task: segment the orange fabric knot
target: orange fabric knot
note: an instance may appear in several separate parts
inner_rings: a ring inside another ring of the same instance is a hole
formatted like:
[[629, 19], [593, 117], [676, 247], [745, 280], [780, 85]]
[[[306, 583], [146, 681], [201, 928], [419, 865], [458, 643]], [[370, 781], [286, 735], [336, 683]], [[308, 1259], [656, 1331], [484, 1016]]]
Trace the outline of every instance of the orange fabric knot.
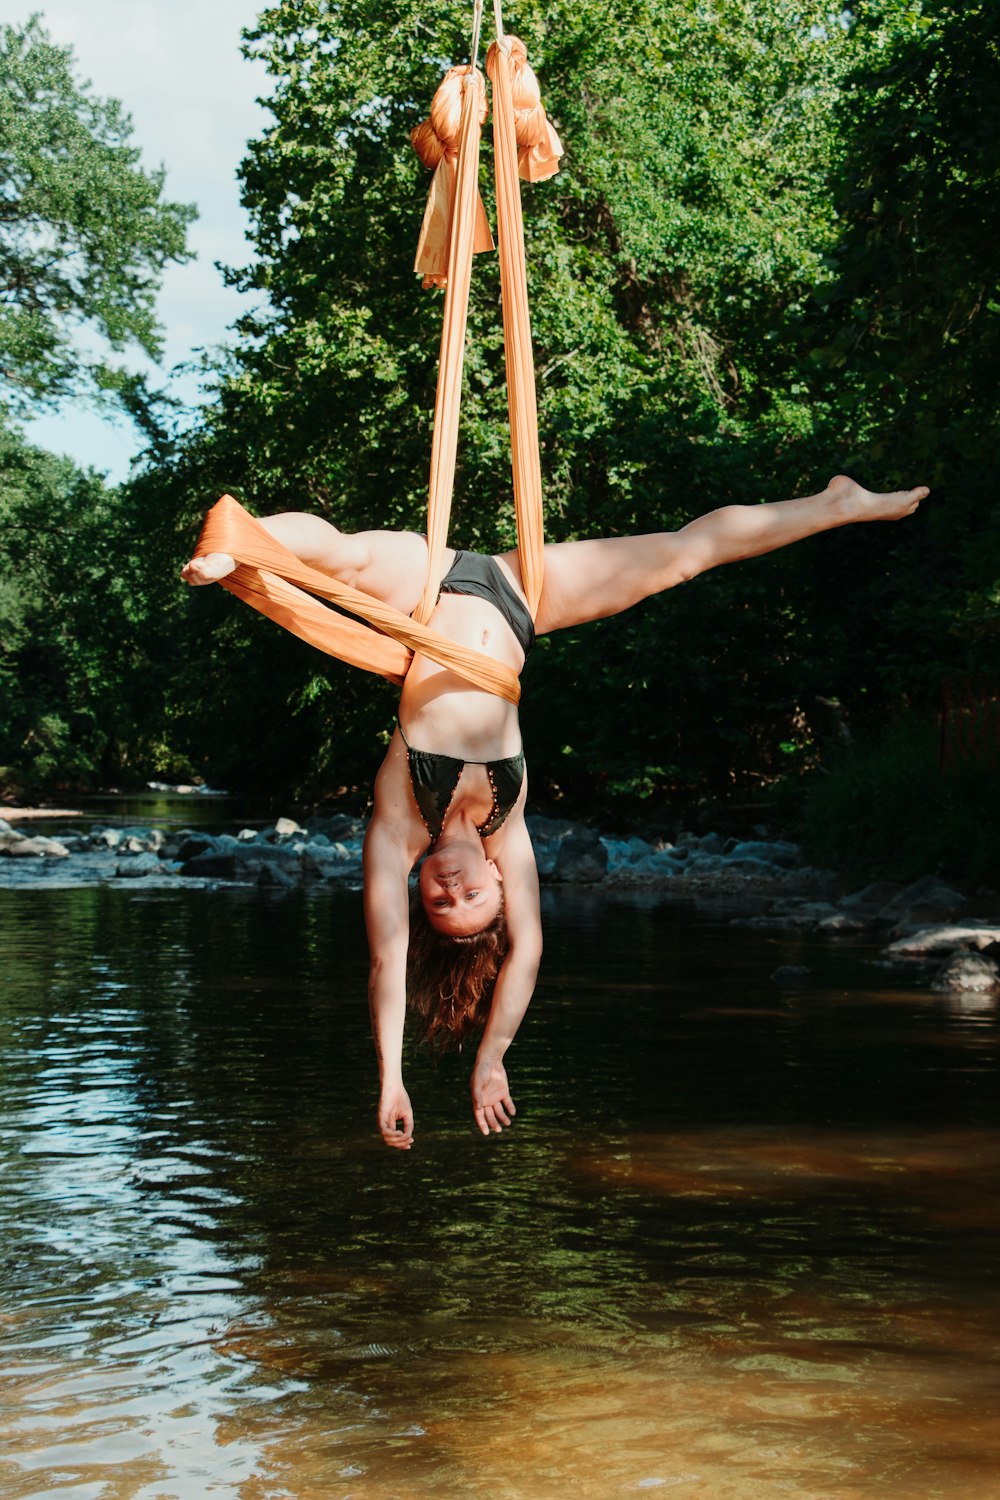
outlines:
[[[449, 68], [432, 101], [429, 118], [411, 132], [411, 141], [422, 162], [434, 170], [445, 155], [455, 160], [460, 127], [464, 82], [470, 71], [468, 64]], [[482, 75], [477, 71], [473, 85], [479, 95], [480, 107], [480, 125], [484, 124], [488, 116], [488, 104]]]
[[[508, 35], [516, 138], [519, 146], [518, 161], [519, 175], [527, 181], [542, 181], [556, 174], [563, 149], [558, 134], [548, 120], [541, 102], [538, 80], [528, 63], [526, 47], [518, 37]], [[486, 62], [488, 76], [493, 80], [498, 43], [493, 43], [488, 52]]]
[[427, 119], [411, 131], [411, 142], [422, 163], [433, 171], [445, 155], [448, 148], [445, 141], [438, 135], [431, 120]]
[[[470, 74], [469, 64], [449, 69], [433, 97], [429, 118], [411, 131], [411, 142], [422, 162], [434, 171], [421, 230], [414, 269], [423, 276], [423, 288], [446, 287], [448, 258], [455, 194], [456, 168], [463, 102]], [[484, 208], [477, 194], [473, 250], [490, 251], [494, 246]], [[479, 128], [485, 122], [489, 110], [483, 76], [476, 70], [471, 83], [477, 97]]]

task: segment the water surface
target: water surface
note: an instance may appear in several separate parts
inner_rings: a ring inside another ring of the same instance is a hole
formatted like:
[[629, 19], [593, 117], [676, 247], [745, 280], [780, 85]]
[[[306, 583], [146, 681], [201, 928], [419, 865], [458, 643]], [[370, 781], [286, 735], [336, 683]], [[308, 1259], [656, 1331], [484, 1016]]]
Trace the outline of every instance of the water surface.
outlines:
[[[567, 895], [547, 899], [545, 977], [508, 1062], [519, 1116], [509, 1133], [485, 1140], [474, 1133], [466, 1090], [470, 1059], [407, 1056], [418, 1138], [412, 1153], [388, 1152], [374, 1132], [375, 1078], [364, 1003], [366, 959], [358, 895], [321, 889], [273, 898], [252, 890], [126, 892], [109, 888], [0, 894], [0, 1170], [2, 1321], [0, 1496], [89, 1500], [394, 1500], [599, 1500], [649, 1491], [722, 1500], [941, 1497], [976, 1500], [1000, 1493], [999, 1096], [996, 1012], [905, 987], [865, 946], [749, 932], [666, 905]], [[769, 976], [783, 962], [813, 970], [797, 991], [778, 989]]]

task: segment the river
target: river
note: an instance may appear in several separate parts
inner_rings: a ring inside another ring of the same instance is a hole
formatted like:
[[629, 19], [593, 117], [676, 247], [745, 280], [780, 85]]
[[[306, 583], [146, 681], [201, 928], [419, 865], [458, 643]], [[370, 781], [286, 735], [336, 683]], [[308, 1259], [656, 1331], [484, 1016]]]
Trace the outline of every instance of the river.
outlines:
[[[468, 1105], [469, 1058], [407, 1054], [406, 1076], [417, 1117], [413, 1152], [389, 1152], [374, 1133], [375, 1073], [364, 1002], [366, 958], [359, 894], [324, 887], [275, 897], [255, 890], [127, 891], [111, 888], [0, 892], [1, 1497], [6, 1500], [563, 1500], [654, 1494], [717, 1500], [985, 1499], [1000, 1493], [1000, 1099], [996, 1008], [915, 991], [862, 943], [754, 932], [662, 902], [547, 892], [544, 976], [508, 1063], [518, 1119], [501, 1137], [479, 1137]], [[810, 968], [797, 989], [781, 988], [769, 977], [780, 963]]]

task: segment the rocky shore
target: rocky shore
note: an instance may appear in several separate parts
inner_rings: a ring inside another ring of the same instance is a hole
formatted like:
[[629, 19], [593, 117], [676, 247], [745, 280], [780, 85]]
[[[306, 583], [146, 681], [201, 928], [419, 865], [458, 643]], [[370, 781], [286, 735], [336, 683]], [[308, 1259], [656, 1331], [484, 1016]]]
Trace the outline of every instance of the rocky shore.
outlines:
[[[910, 971], [917, 980], [945, 993], [1000, 995], [1000, 916], [984, 915], [983, 897], [976, 903], [932, 875], [905, 886], [882, 881], [851, 891], [835, 873], [805, 865], [798, 845], [769, 837], [763, 828], [751, 839], [681, 833], [675, 841], [609, 838], [573, 821], [528, 817], [541, 880], [552, 885], [584, 885], [614, 891], [650, 892], [725, 914], [733, 924], [776, 930], [806, 930], [831, 937], [860, 936], [880, 943], [883, 962]], [[359, 889], [364, 821], [341, 814], [302, 824], [285, 817], [266, 830], [245, 828], [233, 834], [184, 829], [67, 824], [55, 837], [33, 835], [0, 818], [0, 888], [61, 888], [126, 883], [133, 889], [254, 885], [276, 893], [330, 882]], [[787, 966], [773, 974], [776, 984], [797, 985], [807, 981], [809, 971]], [[1000, 914], [1000, 896], [992, 899]]]

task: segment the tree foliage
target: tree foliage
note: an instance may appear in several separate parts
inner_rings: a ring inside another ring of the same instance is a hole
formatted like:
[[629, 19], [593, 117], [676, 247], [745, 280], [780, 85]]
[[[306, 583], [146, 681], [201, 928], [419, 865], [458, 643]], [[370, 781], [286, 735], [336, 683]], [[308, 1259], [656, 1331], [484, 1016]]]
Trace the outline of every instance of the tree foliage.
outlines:
[[134, 344], [155, 359], [162, 347], [154, 304], [162, 272], [167, 263], [187, 260], [186, 228], [195, 216], [193, 207], [163, 200], [164, 170], [146, 171], [139, 164], [139, 151], [130, 144], [131, 123], [118, 100], [96, 98], [74, 77], [72, 53], [53, 44], [36, 15], [23, 26], [0, 26], [0, 386], [9, 408], [18, 413], [88, 391], [117, 389], [128, 377], [106, 357], [85, 352], [74, 339], [79, 330], [98, 337], [115, 354]]
[[170, 725], [164, 714], [168, 680], [176, 668], [169, 613], [178, 606], [172, 579], [176, 535], [164, 545], [163, 529], [134, 500], [128, 505], [97, 476], [29, 445], [15, 432], [0, 428], [0, 700], [0, 764], [13, 769], [26, 784], [70, 785], [97, 778], [105, 782], [171, 768], [177, 760], [168, 747]]
[[[827, 534], [784, 554], [706, 576], [619, 619], [540, 644], [526, 668], [524, 718], [536, 795], [591, 809], [603, 799], [692, 797], [729, 788], [744, 797], [793, 766], [821, 760], [828, 745], [904, 711], [930, 716], [944, 680], [995, 671], [1000, 539], [996, 507], [998, 253], [996, 243], [1000, 15], [986, 0], [860, 0], [850, 13], [812, 0], [627, 0], [611, 14], [592, 0], [522, 0], [506, 21], [524, 39], [567, 153], [556, 179], [523, 189], [549, 536], [556, 538], [672, 528], [714, 506], [811, 492], [840, 468], [879, 488], [926, 480], [936, 493], [913, 522]], [[441, 303], [410, 270], [428, 181], [408, 143], [447, 64], [467, 56], [468, 5], [301, 0], [264, 9], [246, 44], [272, 75], [271, 125], [249, 146], [242, 177], [255, 257], [229, 277], [253, 294], [257, 310], [240, 322], [204, 420], [173, 450], [161, 444], [121, 502], [152, 531], [158, 555], [181, 554], [207, 504], [230, 489], [258, 511], [307, 507], [346, 527], [423, 525]], [[391, 722], [392, 694], [380, 684], [335, 665], [207, 590], [184, 602], [149, 580], [144, 632], [155, 642], [166, 619], [178, 660], [157, 668], [169, 751], [237, 784], [314, 791], [365, 777]], [[458, 544], [491, 549], [511, 544], [513, 532], [496, 263], [482, 256], [475, 267], [453, 534]]]
[[[638, 0], [612, 19], [596, 4], [541, 6], [530, 0], [515, 19], [543, 78], [546, 104], [566, 139], [567, 157], [556, 181], [525, 190], [546, 480], [555, 533], [633, 526], [660, 490], [653, 460], [725, 430], [756, 370], [747, 330], [770, 327], [773, 311], [807, 289], [829, 235], [832, 213], [823, 185], [829, 143], [816, 126], [829, 107], [846, 43], [826, 4], [693, 6], [686, 0]], [[440, 313], [439, 300], [419, 292], [410, 269], [427, 180], [409, 146], [409, 131], [425, 114], [445, 59], [466, 54], [468, 6], [453, 3], [429, 12], [412, 0], [387, 12], [370, 3], [333, 7], [314, 1], [264, 11], [248, 45], [275, 76], [274, 124], [250, 149], [243, 177], [259, 258], [235, 280], [269, 299], [265, 314], [245, 321], [235, 369], [223, 385], [218, 424], [247, 430], [254, 486], [268, 496], [301, 483], [313, 503], [332, 512], [415, 524], [422, 509]], [[460, 487], [472, 536], [499, 515], [509, 537], [510, 506], [495, 264], [480, 259], [474, 284]]]
[[[524, 6], [514, 20], [542, 77], [546, 103], [568, 146], [560, 177], [524, 191], [549, 534], [556, 537], [672, 526], [726, 499], [753, 500], [768, 490], [755, 454], [794, 439], [807, 420], [808, 392], [762, 395], [774, 356], [761, 333], [807, 295], [832, 236], [833, 212], [825, 188], [832, 148], [816, 124], [831, 107], [846, 48], [845, 35], [825, 5], [693, 7], [682, 0], [642, 0], [612, 22], [597, 5]], [[264, 311], [244, 321], [232, 364], [223, 372], [202, 450], [220, 488], [236, 488], [262, 510], [305, 504], [342, 525], [423, 525], [440, 301], [420, 291], [410, 267], [428, 180], [409, 146], [409, 130], [424, 116], [446, 59], [465, 55], [466, 5], [426, 8], [311, 4], [265, 10], [248, 44], [274, 74], [273, 125], [250, 149], [243, 178], [259, 256], [234, 279], [267, 300]], [[475, 270], [454, 533], [463, 543], [488, 549], [509, 544], [513, 536], [496, 266], [482, 257]], [[529, 669], [528, 717], [533, 673], [553, 680], [572, 710], [537, 727], [535, 767], [550, 776], [567, 765], [556, 725], [577, 720], [575, 693], [603, 680], [616, 710], [635, 688], [615, 671], [620, 627], [589, 635], [586, 653], [560, 642]], [[588, 774], [605, 759], [598, 712], [572, 747]], [[679, 760], [640, 749], [643, 783]], [[706, 693], [727, 685], [726, 669], [702, 677]], [[624, 629], [629, 642], [643, 636], [640, 616]], [[607, 639], [608, 667], [594, 669]]]

